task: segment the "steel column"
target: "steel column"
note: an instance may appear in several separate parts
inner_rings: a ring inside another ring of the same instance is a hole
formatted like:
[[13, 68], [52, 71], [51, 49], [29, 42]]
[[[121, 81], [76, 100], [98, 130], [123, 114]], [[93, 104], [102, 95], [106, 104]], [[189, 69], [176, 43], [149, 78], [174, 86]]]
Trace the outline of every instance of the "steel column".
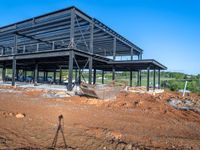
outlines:
[[59, 79], [59, 84], [63, 83], [62, 82], [62, 67], [60, 65], [59, 74], [60, 72], [59, 76], [60, 74]]
[[43, 80], [45, 83], [46, 76], [46, 72], [44, 70], [43, 75]]
[[79, 67], [79, 80], [78, 78], [79, 82], [78, 80], [79, 84], [81, 84], [81, 73], [82, 75], [81, 70]]
[[131, 60], [133, 60], [133, 47], [131, 47]]
[[45, 80], [48, 81], [48, 71], [46, 71], [46, 73]]
[[89, 84], [93, 83], [92, 82], [92, 71], [93, 61], [92, 57], [89, 57]]
[[5, 63], [2, 68], [2, 81], [5, 82], [6, 72], [6, 68]]
[[142, 52], [138, 55], [138, 59], [141, 60], [142, 60]]
[[69, 53], [69, 58], [68, 71], [69, 71], [68, 74], [68, 82], [67, 89], [68, 91], [72, 91], [73, 87], [73, 81], [72, 83], [73, 77], [73, 61], [74, 53], [75, 52], [71, 51]]
[[137, 71], [137, 86], [140, 86], [140, 71]]
[[114, 37], [113, 42], [113, 60], [117, 59], [116, 58], [116, 37]]
[[153, 90], [155, 90], [156, 82], [155, 84], [156, 80], [155, 82], [156, 75], [156, 72], [154, 68], [153, 75]]
[[56, 82], [56, 69], [54, 72], [54, 75], [53, 80], [55, 84]]
[[36, 87], [38, 80], [38, 64], [36, 62], [35, 66], [34, 75], [34, 84]]
[[76, 46], [75, 45], [74, 38], [75, 24], [75, 17], [76, 13], [75, 15], [75, 9], [72, 9], [71, 12], [71, 17], [70, 30], [70, 42], [68, 46], [68, 48], [75, 48]]
[[94, 39], [93, 35], [94, 29], [94, 24], [92, 22], [90, 25], [90, 53], [93, 53], [93, 49]]
[[140, 69], [139, 74], [139, 86], [142, 86], [142, 71]]
[[12, 86], [15, 86], [15, 82], [16, 72], [16, 59], [14, 55], [12, 62]]
[[112, 80], [115, 80], [115, 67], [113, 65], [112, 72]]
[[12, 54], [13, 55], [12, 66], [12, 86], [15, 86], [15, 82], [16, 72], [16, 60], [15, 55], [17, 51], [17, 35], [14, 35], [14, 46]]
[[105, 74], [104, 70], [102, 70], [102, 84], [104, 84], [104, 74]]
[[160, 68], [158, 71], [158, 88], [160, 89], [161, 88], [160, 81]]
[[150, 70], [151, 69], [147, 68], [147, 91], [149, 91], [149, 82]]
[[96, 84], [96, 69], [94, 69], [93, 74], [93, 84]]
[[132, 73], [134, 72], [130, 71], [130, 87], [132, 87]]

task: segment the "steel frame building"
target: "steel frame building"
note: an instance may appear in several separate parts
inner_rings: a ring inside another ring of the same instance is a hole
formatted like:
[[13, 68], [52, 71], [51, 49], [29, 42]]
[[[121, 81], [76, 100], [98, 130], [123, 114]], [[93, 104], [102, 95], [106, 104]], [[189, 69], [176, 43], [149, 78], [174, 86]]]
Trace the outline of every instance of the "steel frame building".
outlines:
[[[142, 59], [143, 50], [107, 26], [96, 19], [89, 16], [74, 6], [61, 10], [36, 17], [0, 28], [0, 65], [2, 68], [2, 79], [5, 80], [5, 72], [6, 68], [12, 69], [12, 85], [14, 86], [19, 74], [20, 69], [25, 77], [26, 71], [30, 70], [34, 72], [34, 82], [37, 83], [38, 79], [38, 72], [41, 71], [46, 72], [46, 75], [44, 72], [44, 81], [48, 71], [54, 72], [54, 81], [55, 79], [56, 73], [59, 69], [61, 77], [62, 68], [68, 69], [68, 83], [67, 88], [70, 92], [73, 87], [73, 71], [76, 71], [75, 80], [80, 82], [83, 78], [82, 73], [82, 69], [88, 69], [89, 83], [92, 84], [96, 84], [96, 70], [102, 70], [102, 83], [104, 83], [104, 71], [112, 71], [113, 73], [112, 79], [115, 80], [115, 71], [130, 71], [130, 86], [132, 86], [132, 71], [138, 71], [138, 85], [141, 85], [141, 70], [147, 70], [147, 90], [149, 90], [149, 75], [150, 70], [154, 70], [154, 82], [153, 86], [155, 90], [156, 69], [158, 72], [158, 84], [160, 84], [160, 70], [166, 69], [166, 67], [153, 59], [146, 60]], [[120, 56], [122, 58], [126, 58], [126, 60], [119, 60]]]

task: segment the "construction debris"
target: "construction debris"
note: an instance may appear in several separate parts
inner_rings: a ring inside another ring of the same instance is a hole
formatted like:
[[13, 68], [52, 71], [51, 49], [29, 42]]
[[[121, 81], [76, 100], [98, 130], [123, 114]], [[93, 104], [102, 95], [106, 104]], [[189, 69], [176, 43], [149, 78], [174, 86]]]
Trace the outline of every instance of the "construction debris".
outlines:
[[48, 91], [42, 95], [45, 97], [50, 98], [62, 98], [71, 97], [70, 93], [66, 91], [62, 91], [50, 90], [51, 91]]
[[117, 95], [118, 95], [120, 91], [124, 89], [126, 87], [126, 83], [121, 83], [113, 82], [109, 84], [105, 84], [97, 85], [99, 84], [93, 85], [85, 83], [81, 83], [80, 88], [82, 92], [83, 95], [85, 95], [93, 97], [100, 99], [115, 99]]
[[188, 110], [199, 111], [200, 113], [200, 104], [199, 102], [195, 102], [190, 100], [184, 100], [174, 99], [170, 99], [169, 101], [168, 99], [168, 104], [172, 106], [177, 109], [182, 110]]
[[151, 87], [149, 91], [146, 90], [148, 89], [144, 86], [138, 86], [136, 87], [129, 87], [128, 86], [127, 91], [134, 93], [146, 93], [154, 95], [157, 94], [165, 92], [164, 91], [164, 89], [151, 89]]

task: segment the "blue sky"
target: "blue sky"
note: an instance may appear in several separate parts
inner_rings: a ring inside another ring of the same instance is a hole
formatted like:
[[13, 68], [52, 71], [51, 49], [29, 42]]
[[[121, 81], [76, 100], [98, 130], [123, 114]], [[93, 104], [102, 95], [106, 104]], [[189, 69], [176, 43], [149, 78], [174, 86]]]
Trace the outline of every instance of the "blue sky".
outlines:
[[93, 17], [98, 19], [119, 33], [124, 36], [143, 49], [144, 51], [143, 59], [154, 58], [167, 66], [169, 71], [176, 71], [191, 74], [200, 74], [200, 0], [0, 0], [0, 26], [2, 26], [19, 21], [49, 12], [59, 9], [74, 5]]

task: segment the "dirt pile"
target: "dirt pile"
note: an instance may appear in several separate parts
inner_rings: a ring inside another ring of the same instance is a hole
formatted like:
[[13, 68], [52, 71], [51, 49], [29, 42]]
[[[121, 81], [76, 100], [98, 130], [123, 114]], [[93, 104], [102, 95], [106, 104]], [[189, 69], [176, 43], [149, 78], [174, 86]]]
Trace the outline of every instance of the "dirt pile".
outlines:
[[[46, 97], [43, 95], [46, 91], [45, 90], [13, 88], [9, 87], [0, 87], [0, 149], [50, 149], [55, 138], [58, 128], [58, 116], [62, 114], [63, 118], [61, 124], [63, 128], [63, 132], [68, 149], [74, 149], [83, 150], [91, 149], [102, 150], [123, 149], [127, 150], [138, 149], [200, 149], [200, 113], [195, 111], [178, 110], [169, 105], [167, 101], [172, 98], [177, 98], [181, 100], [188, 99], [199, 103], [200, 95], [194, 94], [182, 98], [180, 93], [166, 92], [155, 95], [123, 92], [118, 95], [116, 100], [108, 101], [100, 100], [84, 97], [75, 96], [65, 97]], [[64, 140], [61, 133], [59, 133], [57, 139], [56, 149], [64, 149]], [[24, 118], [18, 120], [15, 116], [19, 113], [24, 114]], [[6, 90], [13, 90], [12, 92]]]

